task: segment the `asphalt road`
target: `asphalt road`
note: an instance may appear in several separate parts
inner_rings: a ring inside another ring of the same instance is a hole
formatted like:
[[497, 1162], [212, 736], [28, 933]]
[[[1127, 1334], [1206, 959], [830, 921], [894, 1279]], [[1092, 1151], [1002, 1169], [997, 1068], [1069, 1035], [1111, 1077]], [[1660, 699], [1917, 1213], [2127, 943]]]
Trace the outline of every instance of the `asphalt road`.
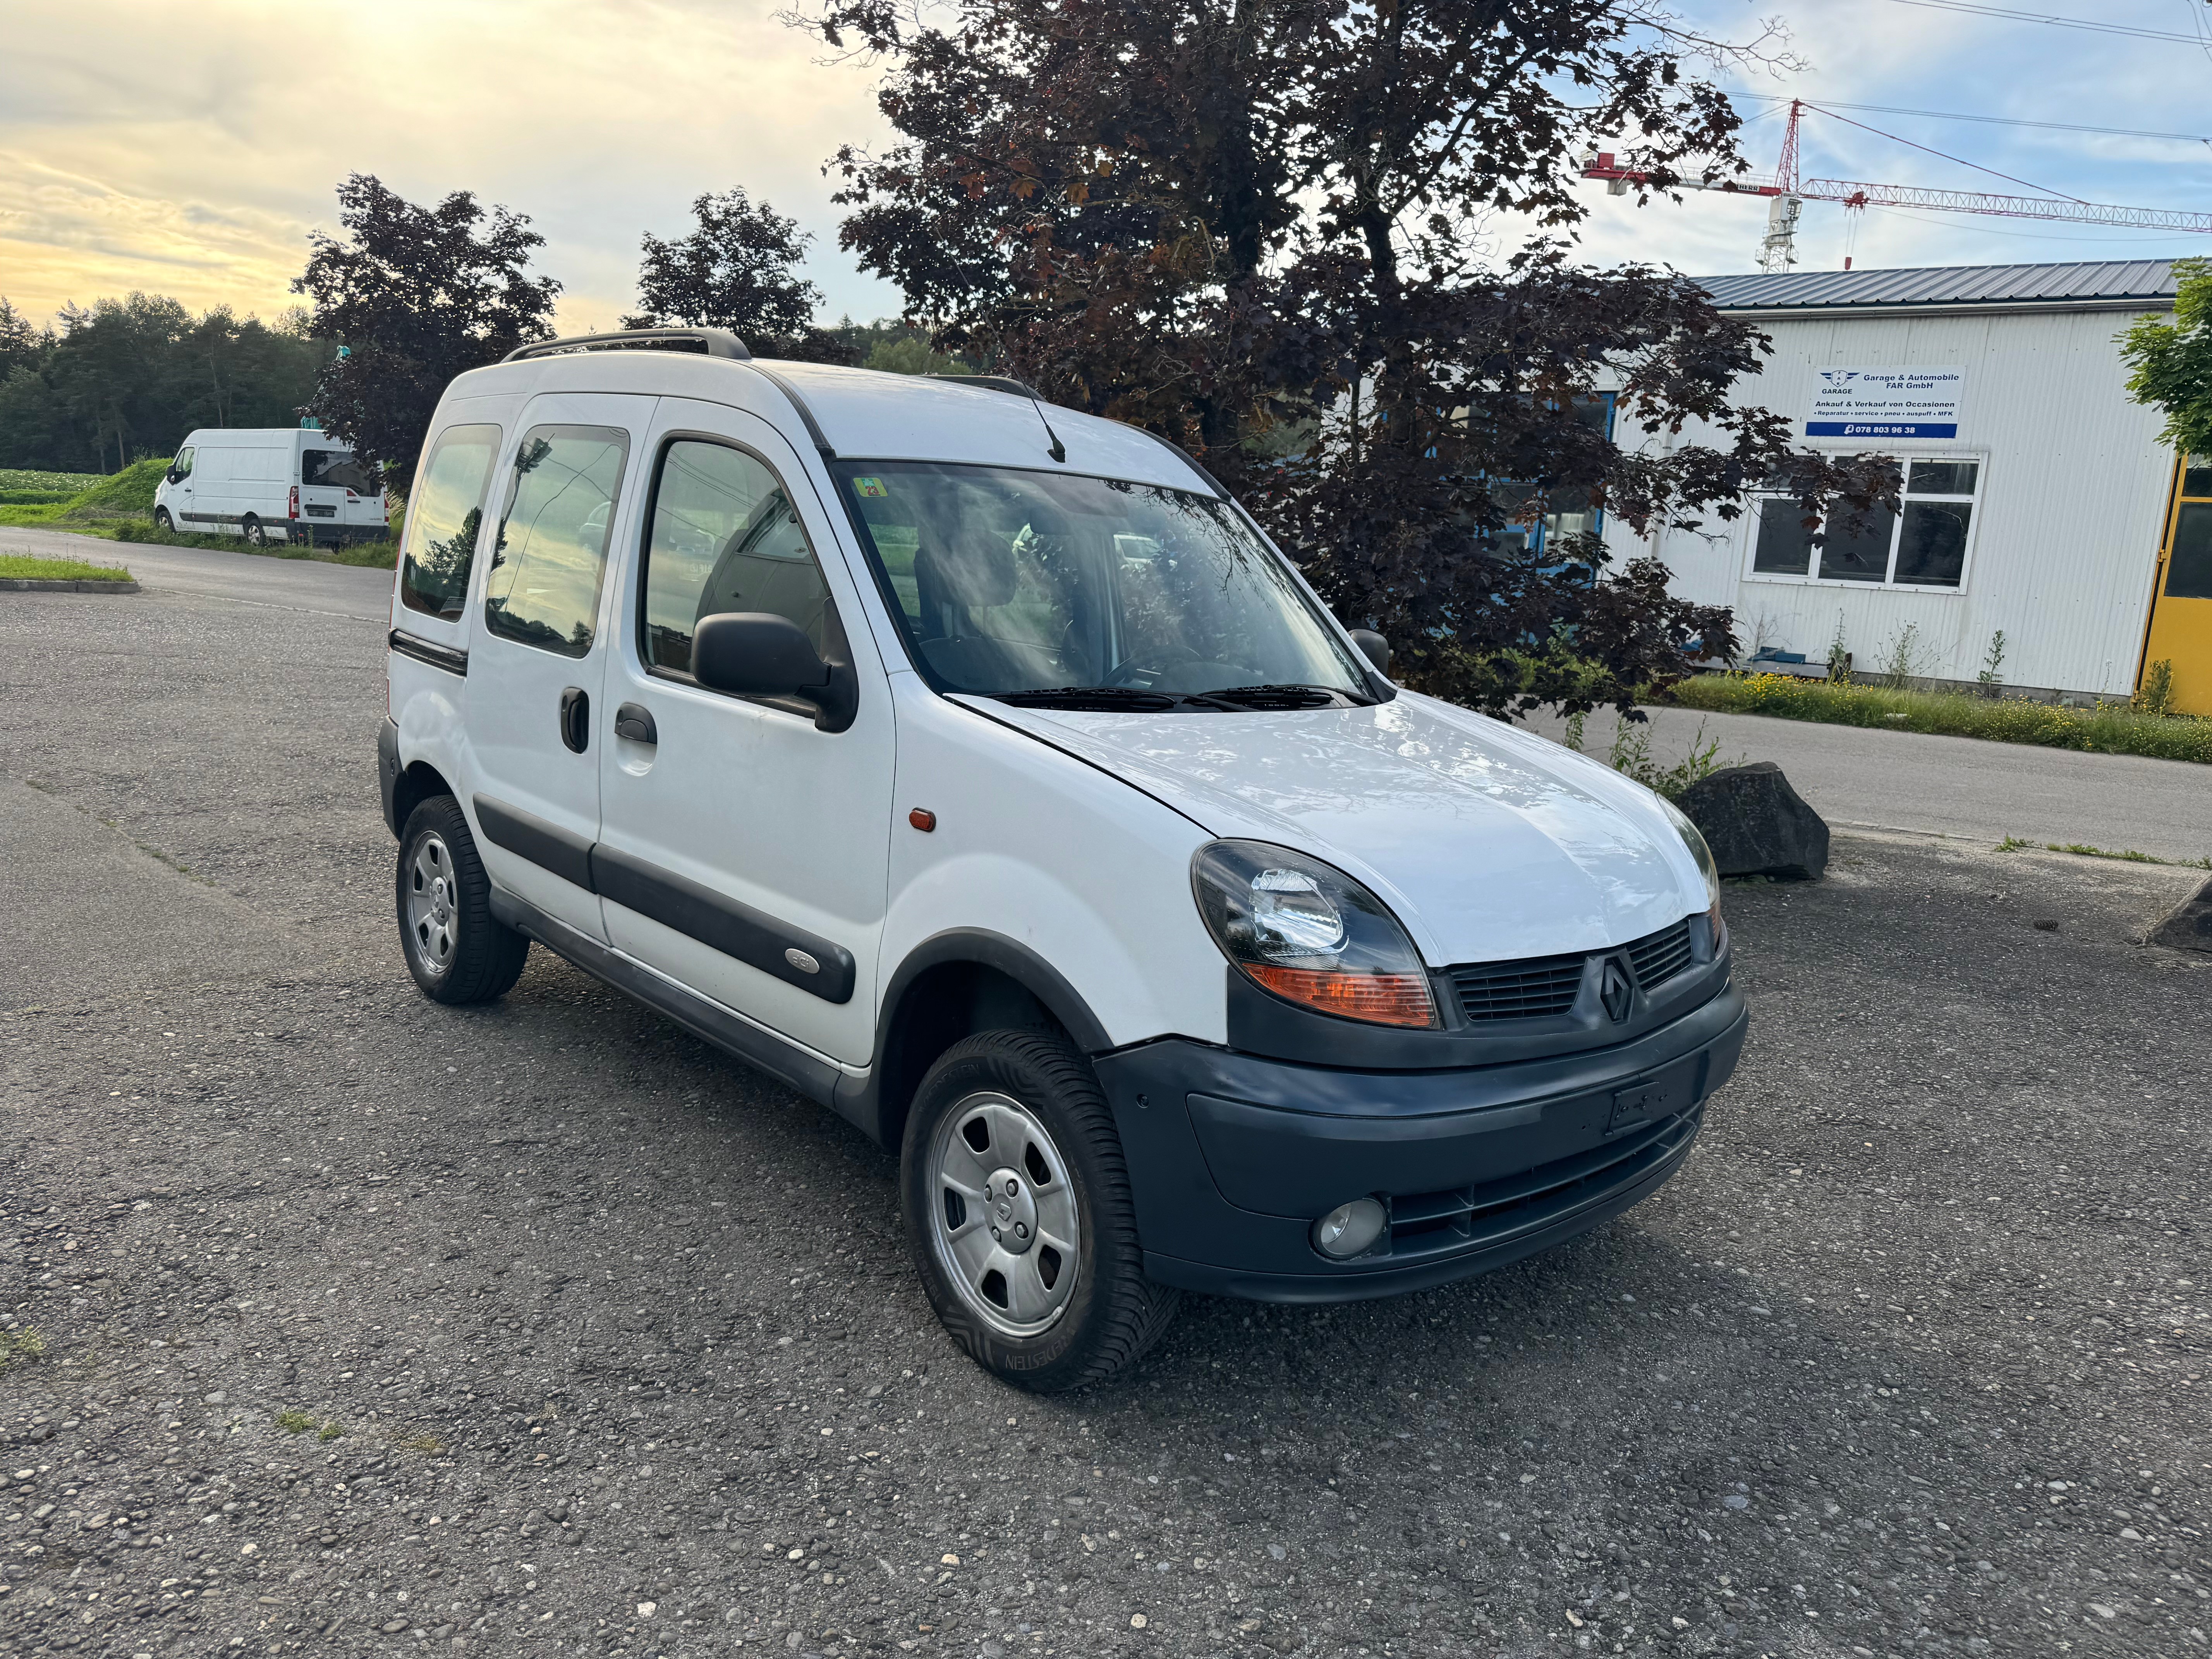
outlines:
[[1824, 884], [1733, 887], [1728, 898], [1755, 1032], [1686, 1171], [1657, 1199], [1582, 1241], [1492, 1277], [1412, 1298], [1320, 1311], [1192, 1298], [1161, 1348], [1124, 1384], [1043, 1402], [986, 1379], [938, 1331], [901, 1253], [891, 1164], [836, 1121], [540, 952], [502, 1004], [456, 1012], [416, 994], [390, 934], [390, 842], [373, 805], [380, 644], [356, 572], [264, 560], [165, 580], [140, 596], [0, 595], [0, 1651], [118, 1656], [307, 1653], [1326, 1656], [2167, 1654], [2203, 1650], [2211, 1575], [2203, 1018], [2212, 963], [2133, 942], [2190, 882], [2179, 871], [1848, 835]]
[[[1781, 765], [1796, 790], [1832, 824], [1904, 829], [1959, 836], [1994, 845], [2010, 835], [2039, 844], [2081, 844], [2179, 860], [2212, 856], [2212, 766], [2143, 757], [2081, 753], [1962, 738], [1887, 732], [1763, 717], [1660, 708], [1647, 709], [1652, 756], [1672, 766], [1694, 748], [1717, 740], [1722, 763], [1771, 760]], [[1609, 710], [1589, 718], [1584, 750], [1603, 757], [1613, 741], [1614, 722]], [[1532, 727], [1559, 741], [1565, 722], [1539, 716]]]

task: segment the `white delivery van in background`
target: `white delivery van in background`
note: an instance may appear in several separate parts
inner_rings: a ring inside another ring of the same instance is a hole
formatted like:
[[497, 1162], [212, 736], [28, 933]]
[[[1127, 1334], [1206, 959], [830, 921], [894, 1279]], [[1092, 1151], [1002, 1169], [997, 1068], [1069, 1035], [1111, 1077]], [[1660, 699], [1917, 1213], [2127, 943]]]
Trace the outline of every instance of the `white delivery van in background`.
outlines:
[[188, 435], [156, 493], [154, 516], [158, 527], [191, 532], [239, 535], [257, 546], [274, 541], [331, 545], [379, 539], [387, 532], [387, 501], [375, 472], [343, 444], [319, 428], [201, 428]]

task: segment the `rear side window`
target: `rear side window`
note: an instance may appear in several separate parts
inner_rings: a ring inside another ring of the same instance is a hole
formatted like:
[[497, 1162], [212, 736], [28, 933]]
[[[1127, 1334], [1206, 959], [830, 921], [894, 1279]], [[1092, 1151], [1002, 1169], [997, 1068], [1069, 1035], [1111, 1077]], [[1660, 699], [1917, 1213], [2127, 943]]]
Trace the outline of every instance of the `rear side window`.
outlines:
[[463, 610], [482, 514], [482, 506], [501, 438], [500, 427], [486, 424], [453, 427], [441, 435], [409, 504], [400, 588], [402, 601], [408, 608], [433, 616], [457, 618]]
[[708, 616], [733, 611], [770, 613], [786, 617], [804, 631], [818, 653], [823, 650], [829, 592], [796, 509], [780, 479], [765, 464], [746, 451], [713, 442], [679, 439], [665, 448], [656, 483], [651, 532], [646, 550], [641, 650], [649, 668], [688, 674], [696, 623]]
[[486, 621], [492, 631], [526, 644], [572, 657], [583, 657], [591, 651], [615, 502], [626, 463], [628, 434], [618, 429], [577, 426], [545, 426], [531, 429], [519, 446], [487, 582]]
[[301, 451], [301, 485], [344, 488], [363, 495], [378, 494], [381, 487], [367, 467], [350, 451], [311, 448]]

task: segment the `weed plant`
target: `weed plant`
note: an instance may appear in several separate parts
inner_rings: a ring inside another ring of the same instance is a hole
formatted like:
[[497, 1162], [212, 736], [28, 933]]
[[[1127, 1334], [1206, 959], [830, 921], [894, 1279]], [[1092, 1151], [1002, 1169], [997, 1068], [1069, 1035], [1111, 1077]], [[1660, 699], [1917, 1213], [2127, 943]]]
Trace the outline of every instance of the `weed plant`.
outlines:
[[2212, 764], [2212, 718], [2144, 713], [2124, 702], [2106, 702], [2093, 708], [2073, 708], [2021, 698], [1904, 690], [1859, 684], [1837, 684], [1782, 675], [1733, 673], [1693, 677], [1670, 688], [1673, 702], [1704, 711], [1753, 714], [1788, 719], [1972, 738], [2091, 752], [2129, 754]]

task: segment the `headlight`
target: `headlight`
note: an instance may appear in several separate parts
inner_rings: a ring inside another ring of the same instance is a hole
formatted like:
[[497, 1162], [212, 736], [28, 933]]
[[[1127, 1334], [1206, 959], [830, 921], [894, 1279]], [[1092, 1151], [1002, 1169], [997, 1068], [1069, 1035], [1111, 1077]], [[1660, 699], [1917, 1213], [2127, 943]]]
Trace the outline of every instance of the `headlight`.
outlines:
[[1708, 896], [1708, 912], [1712, 921], [1717, 938], [1721, 921], [1720, 908], [1721, 885], [1716, 861], [1702, 833], [1686, 814], [1662, 796], [1659, 799], [1669, 819], [1691, 853], [1704, 877]]
[[1400, 1026], [1432, 1028], [1437, 1022], [1426, 969], [1401, 926], [1364, 887], [1323, 863], [1283, 848], [1252, 842], [1223, 840], [1201, 848], [1192, 864], [1194, 895], [1208, 930], [1229, 959], [1265, 989], [1293, 1003], [1346, 1019]]

